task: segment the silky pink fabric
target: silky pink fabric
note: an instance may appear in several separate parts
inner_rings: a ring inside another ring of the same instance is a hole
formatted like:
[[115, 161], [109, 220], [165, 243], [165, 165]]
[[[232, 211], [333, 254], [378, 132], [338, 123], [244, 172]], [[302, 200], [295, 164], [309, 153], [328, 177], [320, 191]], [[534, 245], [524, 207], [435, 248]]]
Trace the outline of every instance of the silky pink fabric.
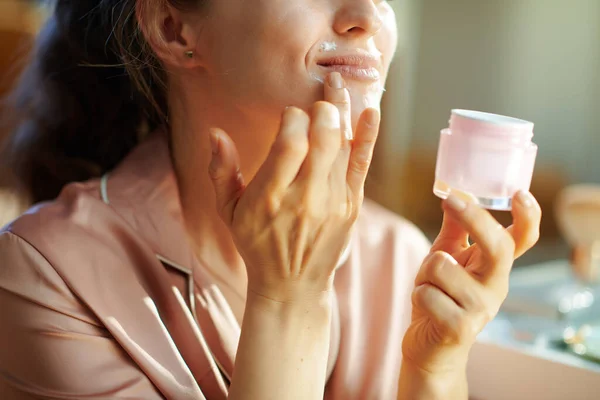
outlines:
[[[54, 399], [226, 399], [228, 379], [232, 375], [240, 328], [225, 298], [197, 261], [186, 239], [176, 184], [165, 138], [157, 133], [135, 149], [107, 179], [104, 192], [101, 180], [67, 186], [57, 201], [35, 207], [0, 233], [0, 400]], [[414, 226], [368, 201], [364, 206], [354, 231], [349, 252], [337, 271], [335, 281], [336, 304], [333, 322], [329, 372], [325, 400], [395, 399], [401, 359], [401, 341], [410, 319], [410, 297], [416, 272], [429, 248], [427, 240]]]

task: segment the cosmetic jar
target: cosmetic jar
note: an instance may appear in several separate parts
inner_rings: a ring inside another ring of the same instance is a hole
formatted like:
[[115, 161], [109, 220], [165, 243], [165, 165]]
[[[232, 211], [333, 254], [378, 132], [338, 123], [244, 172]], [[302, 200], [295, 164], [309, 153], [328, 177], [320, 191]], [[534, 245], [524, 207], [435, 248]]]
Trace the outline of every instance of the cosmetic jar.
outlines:
[[512, 197], [520, 190], [529, 191], [538, 147], [532, 142], [534, 123], [510, 117], [475, 111], [457, 109], [452, 111], [448, 128], [441, 131], [435, 174], [434, 194], [445, 200], [451, 193], [461, 196], [467, 196], [484, 208], [495, 210], [511, 210]]

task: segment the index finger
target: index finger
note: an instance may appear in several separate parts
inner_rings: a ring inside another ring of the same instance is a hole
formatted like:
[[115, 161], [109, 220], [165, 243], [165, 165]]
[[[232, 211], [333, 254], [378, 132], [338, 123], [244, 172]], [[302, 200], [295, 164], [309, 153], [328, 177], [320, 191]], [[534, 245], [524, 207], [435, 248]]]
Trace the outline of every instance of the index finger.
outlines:
[[353, 139], [352, 125], [351, 120], [351, 101], [349, 93], [344, 80], [339, 72], [332, 72], [328, 77], [324, 89], [324, 100], [333, 104], [338, 109], [340, 116], [340, 127], [343, 137], [342, 149], [349, 148], [349, 141]]
[[445, 212], [443, 216], [443, 222], [439, 233], [432, 245], [430, 252], [431, 253], [438, 251], [443, 251], [450, 254], [460, 251], [465, 250], [470, 247], [469, 240], [469, 234], [464, 228], [462, 223], [451, 214]]
[[511, 267], [514, 260], [515, 250], [515, 241], [508, 231], [488, 212], [473, 202], [467, 202], [460, 198], [454, 195], [450, 195], [443, 203], [444, 210], [451, 215], [458, 221], [474, 240], [486, 259], [485, 270], [481, 272], [484, 278], [490, 278], [499, 274], [503, 275], [507, 275]]
[[364, 192], [364, 184], [371, 164], [373, 153], [379, 130], [380, 120], [379, 110], [368, 108], [361, 115], [358, 122], [355, 139], [353, 139], [351, 153], [347, 167], [346, 180], [348, 186], [351, 192], [356, 196], [361, 196]]

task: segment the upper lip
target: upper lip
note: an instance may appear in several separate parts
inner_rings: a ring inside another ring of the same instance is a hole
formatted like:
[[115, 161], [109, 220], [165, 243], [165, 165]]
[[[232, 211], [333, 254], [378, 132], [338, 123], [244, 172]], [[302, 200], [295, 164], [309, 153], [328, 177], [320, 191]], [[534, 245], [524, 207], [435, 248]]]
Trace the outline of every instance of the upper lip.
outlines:
[[375, 68], [379, 69], [381, 62], [380, 55], [371, 53], [364, 50], [357, 50], [359, 51], [345, 52], [343, 53], [339, 52], [328, 54], [327, 57], [322, 57], [317, 60], [317, 65], [325, 67], [339, 65], [369, 68]]

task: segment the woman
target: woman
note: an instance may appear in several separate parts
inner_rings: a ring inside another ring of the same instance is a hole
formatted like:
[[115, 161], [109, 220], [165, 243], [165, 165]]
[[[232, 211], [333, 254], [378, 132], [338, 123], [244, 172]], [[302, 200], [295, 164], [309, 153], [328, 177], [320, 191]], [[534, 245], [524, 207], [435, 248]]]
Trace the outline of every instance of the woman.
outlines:
[[[528, 192], [515, 197], [514, 225], [506, 231], [485, 211], [454, 196], [444, 202], [445, 222], [432, 248], [414, 226], [363, 199], [363, 187], [378, 130], [380, 94], [396, 44], [395, 18], [388, 2], [377, 0], [264, 1], [258, 0], [60, 0], [38, 43], [37, 51], [17, 96], [23, 120], [12, 141], [13, 166], [36, 201], [45, 201], [8, 227], [0, 236], [0, 343], [0, 391], [5, 399], [72, 398], [206, 399], [467, 399], [465, 367], [475, 336], [496, 313], [507, 291], [508, 273], [513, 261], [536, 242], [540, 208]], [[477, 244], [469, 246], [469, 234]]]

